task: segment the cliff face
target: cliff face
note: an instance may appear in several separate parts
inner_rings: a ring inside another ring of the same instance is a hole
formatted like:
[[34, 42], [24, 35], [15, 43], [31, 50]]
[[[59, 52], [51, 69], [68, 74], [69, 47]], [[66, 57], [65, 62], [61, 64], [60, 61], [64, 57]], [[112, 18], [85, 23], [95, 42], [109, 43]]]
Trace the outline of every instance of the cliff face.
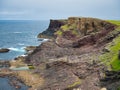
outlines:
[[54, 37], [54, 34], [61, 26], [66, 24], [67, 22], [67, 20], [50, 20], [50, 23], [48, 29], [38, 35], [38, 38], [49, 38]]
[[[25, 61], [34, 65], [35, 67], [34, 73], [37, 74], [44, 79], [44, 83], [43, 85], [38, 87], [39, 89], [40, 90], [58, 90], [56, 89], [65, 90], [71, 90], [75, 89], [88, 90], [100, 90], [104, 85], [107, 89], [108, 88], [108, 84], [106, 85], [101, 83], [101, 79], [102, 80], [104, 81], [106, 66], [105, 66], [100, 63], [99, 64], [100, 60], [99, 56], [102, 55], [104, 47], [107, 43], [111, 41], [120, 34], [120, 30], [116, 30], [117, 25], [108, 22], [103, 20], [92, 18], [83, 18], [71, 17], [67, 19], [69, 20], [51, 20], [48, 29], [39, 35], [39, 37], [54, 38], [54, 39], [48, 41], [43, 43], [39, 46], [31, 53], [27, 56]], [[110, 88], [113, 86], [109, 87]]]
[[50, 20], [50, 24], [47, 30], [42, 33], [41, 33], [37, 36], [40, 38], [51, 38], [51, 37], [55, 39], [56, 39], [56, 43], [61, 46], [66, 47], [70, 46], [71, 47], [80, 47], [81, 45], [92, 44], [100, 41], [102, 37], [106, 36], [109, 32], [115, 29], [116, 25], [110, 23], [106, 21], [94, 18], [84, 18], [74, 17], [70, 17], [66, 20]]

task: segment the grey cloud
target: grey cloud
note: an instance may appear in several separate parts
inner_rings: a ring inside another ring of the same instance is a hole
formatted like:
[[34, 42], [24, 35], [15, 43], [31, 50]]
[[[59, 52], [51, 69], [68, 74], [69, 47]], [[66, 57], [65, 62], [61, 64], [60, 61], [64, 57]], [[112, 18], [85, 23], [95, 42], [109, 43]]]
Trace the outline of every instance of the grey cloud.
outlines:
[[[118, 17], [120, 18], [120, 14], [117, 12], [120, 12], [119, 7], [119, 5], [120, 1], [118, 0], [0, 0], [0, 12], [8, 12], [5, 14], [10, 14], [11, 18], [14, 18], [15, 16], [14, 17], [15, 13], [17, 18], [17, 15], [23, 17], [27, 17], [25, 16], [29, 15], [29, 18], [48, 18], [52, 17], [53, 18], [57, 18], [71, 16], [89, 16], [105, 18], [108, 16], [109, 18]], [[1, 15], [0, 18], [2, 18]], [[13, 16], [11, 15], [14, 14]], [[20, 12], [22, 13], [19, 13]]]

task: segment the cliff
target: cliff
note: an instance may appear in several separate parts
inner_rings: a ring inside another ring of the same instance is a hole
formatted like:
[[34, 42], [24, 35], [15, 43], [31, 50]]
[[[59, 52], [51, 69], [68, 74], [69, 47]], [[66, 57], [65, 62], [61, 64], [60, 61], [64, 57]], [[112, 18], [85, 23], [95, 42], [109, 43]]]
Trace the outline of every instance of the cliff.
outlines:
[[106, 21], [94, 18], [84, 18], [74, 17], [70, 17], [66, 20], [50, 20], [50, 24], [47, 30], [42, 33], [41, 33], [37, 36], [40, 38], [48, 38], [52, 37], [52, 38], [56, 39], [56, 43], [61, 46], [65, 47], [65, 46], [69, 47], [67, 46], [75, 47], [79, 47], [84, 44], [84, 45], [89, 44], [96, 43], [96, 41], [98, 42], [101, 38], [107, 35], [107, 33], [115, 29], [116, 25], [110, 23]]
[[[107, 88], [105, 89], [117, 90], [117, 89], [119, 85], [117, 85], [113, 84], [119, 81], [120, 81], [118, 77], [118, 81], [114, 80], [116, 81], [110, 82], [114, 79], [112, 79], [112, 74], [110, 77], [106, 77], [109, 76], [106, 72], [112, 64], [114, 67], [115, 63], [110, 62], [109, 65], [107, 61], [108, 57], [109, 54], [112, 58], [112, 55], [109, 49], [106, 49], [106, 46], [114, 40], [119, 37], [120, 31], [119, 25], [110, 21], [106, 21], [98, 19], [92, 18], [87, 18], [71, 17], [66, 20], [51, 20], [48, 29], [42, 33], [39, 34], [38, 37], [43, 38], [43, 37], [48, 38], [53, 38], [48, 41], [43, 43], [39, 46], [31, 53], [27, 56], [25, 62], [28, 63], [33, 64], [35, 68], [35, 70], [33, 70], [33, 73], [39, 75], [39, 77], [43, 79], [44, 83], [43, 85], [36, 87], [40, 90], [58, 90], [56, 89], [63, 90], [71, 90], [75, 89], [80, 90], [102, 90], [103, 87]], [[118, 48], [114, 50], [113, 51], [118, 50]], [[118, 75], [119, 76], [117, 72], [114, 73]], [[116, 45], [111, 44], [114, 46]], [[105, 56], [107, 59], [104, 58]], [[106, 60], [101, 59], [103, 58]], [[110, 71], [109, 74], [111, 73]]]
[[54, 34], [61, 26], [66, 24], [67, 22], [67, 20], [50, 20], [50, 23], [48, 29], [38, 35], [38, 38], [49, 38], [54, 37]]

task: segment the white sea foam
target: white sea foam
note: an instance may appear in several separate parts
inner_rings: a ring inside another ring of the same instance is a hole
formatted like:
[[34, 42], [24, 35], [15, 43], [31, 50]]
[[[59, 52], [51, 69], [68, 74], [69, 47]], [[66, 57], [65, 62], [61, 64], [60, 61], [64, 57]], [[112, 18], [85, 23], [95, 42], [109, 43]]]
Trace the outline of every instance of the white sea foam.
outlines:
[[28, 55], [20, 55], [24, 57]]
[[21, 32], [12, 32], [15, 33], [23, 33]]
[[20, 48], [16, 48], [10, 47], [12, 48], [8, 48], [12, 51], [21, 52], [25, 52], [24, 47]]
[[50, 40], [48, 39], [43, 39], [44, 42]]
[[45, 42], [49, 40], [50, 39], [39, 38], [38, 41]]

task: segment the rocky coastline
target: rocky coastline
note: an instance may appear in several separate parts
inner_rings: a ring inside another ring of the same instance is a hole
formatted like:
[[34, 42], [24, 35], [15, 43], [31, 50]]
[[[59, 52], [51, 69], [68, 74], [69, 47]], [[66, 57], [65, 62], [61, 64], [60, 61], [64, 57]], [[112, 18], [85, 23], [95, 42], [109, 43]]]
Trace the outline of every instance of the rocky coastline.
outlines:
[[107, 82], [103, 79], [105, 79], [107, 68], [100, 59], [100, 56], [105, 52], [104, 50], [106, 45], [119, 35], [119, 31], [116, 31], [117, 25], [108, 22], [103, 20], [92, 18], [87, 18], [71, 17], [65, 20], [51, 20], [48, 29], [42, 33], [41, 33], [37, 36], [40, 38], [50, 38], [52, 39], [48, 41], [43, 43], [39, 46], [30, 54], [26, 58], [25, 62], [33, 64], [35, 66], [35, 70], [34, 73], [38, 75], [44, 79], [44, 83], [43, 85], [38, 87], [38, 90], [58, 90], [56, 89], [65, 90], [71, 90], [75, 89], [82, 90], [106, 90], [110, 88], [112, 88], [112, 86], [108, 86], [108, 84], [102, 84]]
[[38, 35], [38, 38], [44, 38], [49, 39], [49, 40], [36, 47], [30, 46], [29, 46], [25, 49], [28, 51], [27, 56], [23, 57], [16, 58], [15, 62], [9, 62], [8, 66], [12, 66], [19, 67], [29, 65], [34, 67], [34, 69], [26, 70], [14, 71], [7, 71], [11, 73], [16, 72], [13, 74], [8, 74], [8, 76], [16, 75], [14, 76], [18, 78], [18, 80], [19, 80], [23, 82], [28, 86], [30, 87], [29, 90], [117, 90], [119, 87], [120, 75], [119, 71], [110, 71], [106, 65], [101, 60], [100, 56], [101, 56], [105, 53], [111, 52], [107, 48], [106, 50], [106, 45], [113, 41], [113, 39], [119, 36], [120, 32], [120, 30], [115, 29], [119, 26], [114, 24], [107, 21], [94, 18], [74, 17], [69, 17], [68, 19], [62, 20], [50, 20], [50, 24], [47, 30], [43, 32]]

